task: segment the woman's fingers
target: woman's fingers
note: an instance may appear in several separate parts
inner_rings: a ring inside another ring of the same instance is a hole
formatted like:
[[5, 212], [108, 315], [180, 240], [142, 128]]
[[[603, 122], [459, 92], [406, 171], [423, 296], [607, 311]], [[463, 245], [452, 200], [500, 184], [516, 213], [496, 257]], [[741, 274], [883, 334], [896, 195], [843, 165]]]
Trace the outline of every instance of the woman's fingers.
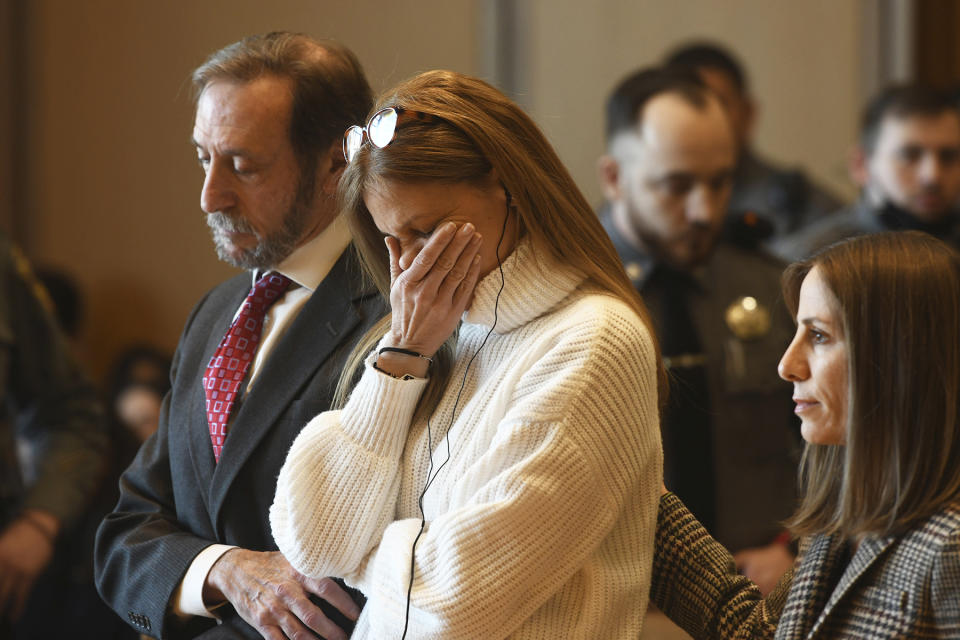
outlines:
[[456, 225], [448, 222], [438, 228], [424, 245], [410, 266], [402, 272], [403, 279], [411, 283], [416, 283], [426, 278], [437, 261], [456, 234]]
[[394, 283], [401, 273], [399, 262], [401, 251], [398, 240], [391, 236], [385, 236], [384, 240], [388, 250], [389, 256], [389, 260], [391, 283]]
[[460, 260], [467, 252], [476, 247], [473, 243], [477, 235], [473, 224], [467, 223], [460, 227], [437, 258], [432, 269], [424, 279], [424, 285], [440, 290], [444, 282], [451, 277], [453, 272], [460, 266], [459, 277], [454, 277], [458, 282], [464, 277], [469, 266], [469, 261], [473, 256], [468, 257], [465, 262], [461, 264]]
[[471, 262], [466, 275], [454, 291], [453, 302], [455, 306], [465, 310], [469, 304], [475, 287], [479, 277], [481, 260], [479, 255], [475, 255]]
[[469, 273], [478, 254], [483, 240], [479, 234], [474, 233], [466, 245], [458, 255], [454, 264], [445, 275], [437, 293], [438, 298], [444, 300], [454, 298], [457, 290], [461, 285]]
[[394, 238], [385, 239], [390, 255], [391, 276], [392, 340], [395, 344], [431, 356], [453, 331], [471, 297], [479, 272], [479, 251], [483, 241], [471, 222], [458, 227], [452, 223], [446, 223], [437, 229], [406, 268], [409, 258], [401, 255], [400, 243]]

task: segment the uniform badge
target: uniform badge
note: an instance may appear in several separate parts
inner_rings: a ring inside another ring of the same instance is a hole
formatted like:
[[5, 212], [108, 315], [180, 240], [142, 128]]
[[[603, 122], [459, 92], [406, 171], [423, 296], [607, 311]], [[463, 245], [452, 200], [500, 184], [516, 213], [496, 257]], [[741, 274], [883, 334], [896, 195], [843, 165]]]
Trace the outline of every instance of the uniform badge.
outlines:
[[771, 316], [769, 310], [758, 302], [756, 298], [749, 296], [744, 296], [733, 301], [727, 308], [725, 312], [725, 321], [728, 327], [737, 338], [744, 341], [754, 340], [763, 337], [771, 330]]
[[631, 261], [624, 265], [625, 271], [629, 279], [636, 285], [643, 279], [645, 270], [638, 262]]

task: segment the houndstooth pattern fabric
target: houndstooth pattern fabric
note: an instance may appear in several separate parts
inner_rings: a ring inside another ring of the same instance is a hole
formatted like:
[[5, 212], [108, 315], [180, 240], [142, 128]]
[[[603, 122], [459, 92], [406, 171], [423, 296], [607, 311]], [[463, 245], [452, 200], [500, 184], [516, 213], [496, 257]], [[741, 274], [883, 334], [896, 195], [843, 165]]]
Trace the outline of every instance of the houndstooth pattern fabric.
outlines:
[[650, 600], [672, 620], [696, 639], [718, 638], [744, 640], [759, 638], [772, 638], [790, 585], [789, 572], [765, 601], [758, 588], [744, 576], [738, 574], [732, 557], [726, 549], [712, 538], [676, 495], [669, 493], [661, 497], [659, 507]]
[[[900, 536], [866, 537], [850, 558], [846, 543], [836, 536], [816, 536], [812, 538], [795, 573], [794, 582], [775, 637], [780, 640], [799, 638], [858, 638], [867, 639], [908, 638], [923, 639], [960, 638], [960, 502], [951, 504]], [[828, 578], [839, 574], [839, 579], [834, 583]]]
[[[708, 535], [675, 495], [668, 494], [661, 499], [657, 530], [651, 600], [695, 639], [774, 638], [778, 640], [878, 639], [895, 638], [927, 639], [960, 638], [960, 502], [952, 503], [900, 536], [866, 537], [851, 556], [848, 545], [837, 536], [815, 536], [805, 541], [795, 571], [785, 577], [765, 601], [753, 585], [737, 574], [729, 553]], [[782, 607], [778, 627], [776, 617]]]
[[238, 391], [251, 365], [259, 343], [266, 313], [270, 306], [279, 299], [291, 281], [283, 275], [274, 273], [260, 278], [246, 297], [237, 316], [225, 334], [207, 367], [202, 380], [205, 395], [207, 420], [215, 461], [218, 462], [227, 433], [230, 414], [235, 403]]

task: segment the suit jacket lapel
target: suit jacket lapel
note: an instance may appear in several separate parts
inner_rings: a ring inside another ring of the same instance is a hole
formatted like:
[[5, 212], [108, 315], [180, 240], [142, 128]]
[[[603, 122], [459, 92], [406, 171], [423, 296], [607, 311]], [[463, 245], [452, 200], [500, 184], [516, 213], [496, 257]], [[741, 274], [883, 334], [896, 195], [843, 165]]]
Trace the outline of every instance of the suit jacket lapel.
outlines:
[[[212, 481], [216, 465], [213, 454], [206, 414], [206, 404], [202, 380], [206, 367], [231, 323], [240, 305], [248, 293], [250, 284], [249, 275], [237, 279], [239, 283], [235, 291], [231, 291], [222, 301], [210, 301], [219, 306], [220, 311], [205, 330], [206, 336], [199, 360], [193, 362], [192, 382], [190, 388], [188, 402], [189, 412], [183, 415], [198, 417], [198, 424], [191, 420], [188, 426], [189, 434], [189, 449], [199, 487], [209, 487]], [[210, 506], [207, 491], [200, 491], [204, 499], [209, 512]]]
[[307, 383], [341, 341], [362, 320], [354, 307], [354, 298], [361, 288], [358, 282], [361, 275], [349, 248], [313, 293], [265, 363], [254, 387], [247, 395], [231, 425], [219, 463], [213, 473], [213, 481], [210, 485], [210, 506], [212, 521], [217, 523], [219, 510], [238, 472], [279, 418], [287, 411], [303, 385]]
[[830, 575], [837, 570], [837, 565], [843, 561], [845, 544], [835, 536], [817, 536], [812, 537], [803, 554], [802, 559], [795, 572], [793, 582], [775, 635], [778, 640], [807, 638], [826, 602], [829, 596]]
[[814, 637], [819, 629], [833, 612], [844, 597], [864, 574], [891, 545], [896, 539], [895, 535], [878, 538], [868, 537], [862, 541], [853, 557], [850, 561], [832, 592], [810, 632], [809, 637]]

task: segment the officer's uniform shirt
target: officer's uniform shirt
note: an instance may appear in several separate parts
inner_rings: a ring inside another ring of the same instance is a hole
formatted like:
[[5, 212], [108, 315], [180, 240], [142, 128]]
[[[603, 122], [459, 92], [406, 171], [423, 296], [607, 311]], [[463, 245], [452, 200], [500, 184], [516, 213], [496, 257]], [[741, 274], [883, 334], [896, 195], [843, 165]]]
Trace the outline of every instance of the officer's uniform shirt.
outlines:
[[[672, 379], [671, 393], [691, 398], [691, 387], [686, 375], [692, 369], [701, 368], [707, 387], [702, 411], [676, 411], [670, 406], [662, 421], [666, 486], [673, 491], [679, 485], [694, 493], [680, 498], [707, 505], [706, 518], [714, 520], [710, 532], [732, 551], [768, 544], [783, 530], [778, 523], [790, 515], [795, 507], [796, 472], [800, 448], [799, 422], [793, 414], [792, 387], [777, 376], [777, 365], [793, 334], [794, 326], [783, 305], [779, 285], [783, 264], [760, 251], [746, 251], [727, 243], [719, 244], [706, 264], [684, 275], [688, 282], [679, 285], [678, 274], [660, 275], [668, 271], [648, 254], [633, 247], [617, 233], [607, 214], [602, 221], [623, 262], [626, 273], [642, 295], [650, 311], [659, 338], [668, 336], [673, 326], [663, 326], [678, 290], [684, 289], [687, 306], [700, 343], [700, 353], [663, 353]], [[708, 424], [709, 437], [702, 437], [703, 424]], [[693, 488], [687, 480], [690, 473], [696, 476]]]

